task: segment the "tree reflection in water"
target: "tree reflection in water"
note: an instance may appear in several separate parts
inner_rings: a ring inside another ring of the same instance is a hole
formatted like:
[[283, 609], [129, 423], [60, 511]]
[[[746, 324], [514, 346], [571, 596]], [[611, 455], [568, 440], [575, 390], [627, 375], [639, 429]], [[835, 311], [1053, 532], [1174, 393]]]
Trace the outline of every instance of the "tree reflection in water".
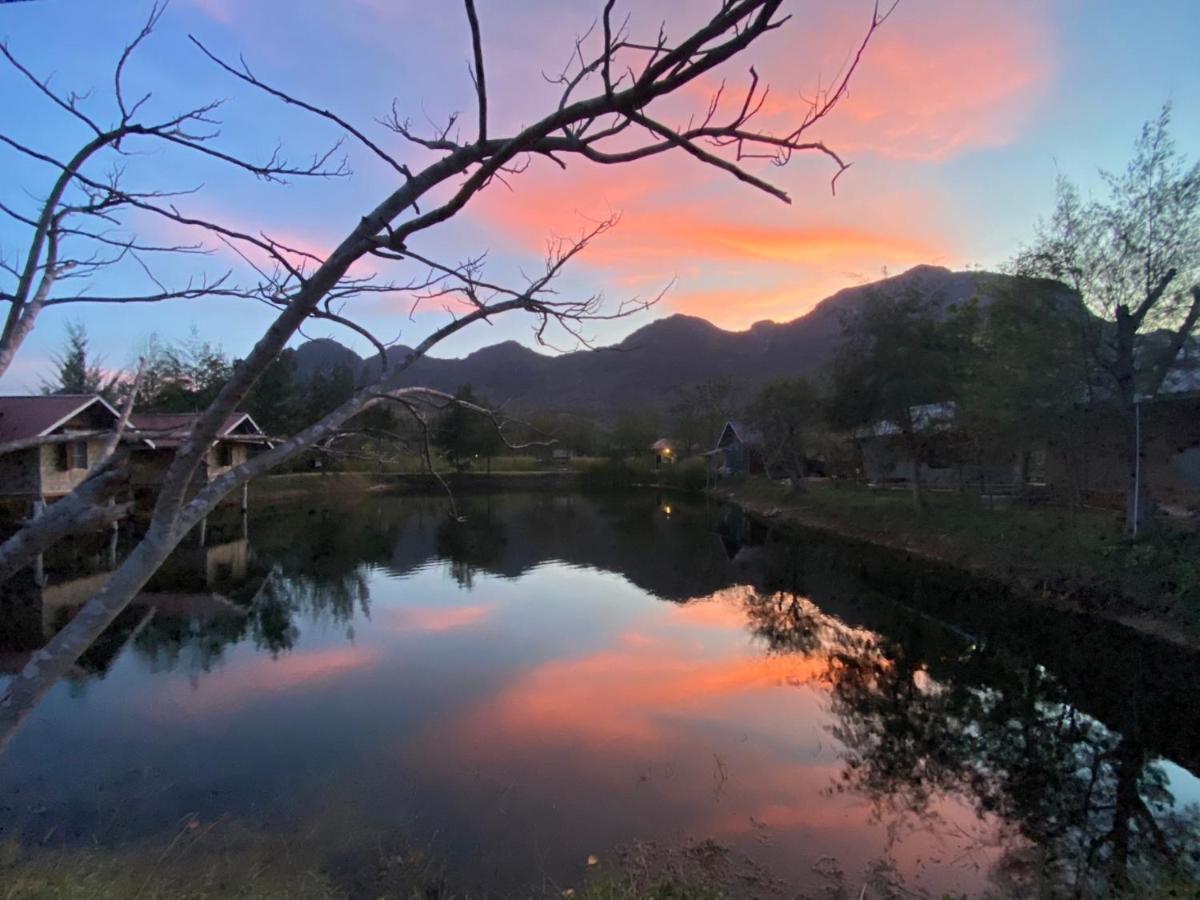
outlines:
[[[442, 500], [412, 497], [263, 511], [248, 532], [212, 522], [206, 544], [181, 551], [148, 588], [156, 611], [149, 619], [135, 605], [82, 660], [76, 684], [104, 671], [127, 644], [157, 670], [181, 669], [196, 677], [217, 665], [230, 645], [248, 641], [275, 657], [297, 646], [301, 628], [324, 622], [353, 632], [355, 620], [371, 618], [370, 580], [379, 575], [401, 577], [430, 564], [443, 565], [460, 588], [470, 589], [481, 573], [512, 579], [549, 560], [614, 572], [662, 602], [684, 603], [745, 584], [747, 626], [765, 653], [805, 657], [821, 669], [834, 736], [841, 746], [840, 774], [829, 790], [866, 796], [876, 817], [900, 837], [906, 829], [951, 827], [939, 818], [940, 800], [958, 797], [1000, 828], [1003, 850], [992, 879], [1014, 895], [1074, 893], [1084, 895], [1122, 887], [1133, 891], [1174, 868], [1193, 870], [1200, 852], [1196, 810], [1176, 808], [1162, 757], [1200, 771], [1200, 734], [1188, 726], [1200, 701], [1200, 666], [1192, 656], [1120, 628], [1036, 610], [898, 556], [827, 538], [766, 533], [738, 511], [689, 503], [652, 497], [504, 496], [463, 498], [464, 521], [450, 520]], [[16, 665], [61, 626], [101, 573], [93, 568], [12, 599], [0, 633], [0, 649]], [[215, 594], [229, 602], [199, 602]]]
[[876, 817], [898, 830], [935, 825], [939, 799], [949, 793], [967, 799], [981, 815], [993, 815], [1014, 832], [994, 873], [995, 880], [1020, 895], [1064, 892], [1085, 896], [1117, 890], [1135, 890], [1180, 870], [1194, 875], [1200, 856], [1196, 809], [1177, 809], [1163, 768], [1137, 734], [1137, 709], [1124, 719], [1134, 727], [1119, 735], [1074, 706], [1057, 680], [1033, 659], [969, 644], [940, 660], [937, 678], [920, 656], [906, 651], [903, 635], [887, 636], [847, 627], [795, 592], [760, 592], [748, 601], [750, 626], [769, 652], [825, 658], [834, 724], [830, 730], [841, 744], [844, 767], [832, 791], [857, 791], [871, 800]]
[[494, 570], [500, 566], [507, 543], [507, 531], [494, 517], [490, 502], [482, 513], [458, 519], [446, 516], [437, 526], [435, 548], [438, 556], [447, 561], [452, 576], [459, 586], [468, 589], [473, 587], [476, 573], [482, 570]]

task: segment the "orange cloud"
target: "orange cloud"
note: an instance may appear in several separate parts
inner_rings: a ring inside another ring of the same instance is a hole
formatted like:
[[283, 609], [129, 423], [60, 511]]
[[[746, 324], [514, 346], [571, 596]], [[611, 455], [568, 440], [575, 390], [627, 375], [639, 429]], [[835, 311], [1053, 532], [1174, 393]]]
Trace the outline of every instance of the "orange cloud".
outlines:
[[[650, 295], [673, 281], [666, 303], [672, 310], [701, 316], [723, 327], [742, 328], [762, 319], [789, 320], [805, 313], [817, 301], [850, 283], [876, 277], [885, 269], [902, 270], [920, 263], [944, 263], [955, 257], [951, 242], [936, 233], [942, 198], [933, 190], [873, 184], [874, 176], [834, 199], [820, 192], [795, 193], [806, 200], [804, 206], [787, 207], [741, 186], [725, 182], [723, 174], [692, 165], [685, 180], [670, 169], [676, 162], [660, 159], [616, 170], [579, 164], [564, 172], [542, 167], [513, 182], [513, 192], [494, 191], [481, 196], [471, 210], [503, 244], [526, 253], [540, 253], [549, 234], [576, 235], [589, 223], [619, 212], [617, 227], [600, 237], [572, 264], [575, 270], [601, 274], [621, 291]], [[725, 190], [743, 192], [746, 201], [733, 208], [722, 201]]]
[[459, 723], [454, 744], [478, 745], [499, 741], [540, 746], [621, 743], [627, 750], [641, 752], [668, 739], [669, 732], [659, 722], [660, 717], [678, 714], [687, 709], [719, 704], [728, 698], [776, 688], [819, 681], [827, 670], [826, 660], [817, 657], [757, 656], [719, 660], [696, 658], [690, 643], [688, 653], [679, 652], [679, 645], [664, 647], [661, 641], [644, 639], [640, 634], [627, 632], [618, 639], [616, 647], [579, 658], [553, 661], [533, 668]]
[[[941, 161], [969, 149], [1009, 144], [1024, 126], [1051, 83], [1055, 53], [1050, 8], [1032, 0], [983, 0], [972, 3], [902, 3], [871, 41], [845, 95], [828, 118], [809, 129], [809, 137], [822, 140], [842, 154], [872, 153], [895, 159]], [[773, 87], [759, 114], [759, 126], [785, 134], [801, 123], [818, 88], [828, 89], [841, 75], [850, 51], [864, 35], [871, 4], [853, 7], [844, 4], [830, 8], [823, 22], [809, 15], [804, 27], [768, 44], [756, 68]], [[746, 81], [730, 75], [724, 107], [730, 113], [742, 99], [737, 87]], [[712, 94], [717, 84], [711, 79], [693, 90], [693, 97]]]
[[612, 264], [644, 258], [689, 258], [750, 263], [771, 263], [842, 266], [875, 259], [896, 263], [915, 263], [928, 260], [944, 252], [940, 245], [908, 236], [891, 235], [850, 228], [828, 227], [773, 227], [759, 224], [709, 220], [677, 214], [661, 214], [623, 223], [611, 238], [597, 245], [589, 258], [591, 262]]

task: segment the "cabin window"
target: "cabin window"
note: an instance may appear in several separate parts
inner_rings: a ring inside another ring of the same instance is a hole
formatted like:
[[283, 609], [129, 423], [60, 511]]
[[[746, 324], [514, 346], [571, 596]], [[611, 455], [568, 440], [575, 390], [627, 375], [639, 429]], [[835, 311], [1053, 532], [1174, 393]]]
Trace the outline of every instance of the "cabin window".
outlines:
[[54, 446], [55, 454], [55, 467], [56, 471], [64, 472], [68, 470], [70, 466], [70, 455], [68, 443], [60, 443]]
[[231, 445], [227, 444], [220, 444], [217, 449], [218, 466], [223, 467], [228, 467], [233, 465], [233, 449]]
[[79, 440], [71, 443], [71, 468], [76, 469], [88, 469], [88, 446], [86, 440]]

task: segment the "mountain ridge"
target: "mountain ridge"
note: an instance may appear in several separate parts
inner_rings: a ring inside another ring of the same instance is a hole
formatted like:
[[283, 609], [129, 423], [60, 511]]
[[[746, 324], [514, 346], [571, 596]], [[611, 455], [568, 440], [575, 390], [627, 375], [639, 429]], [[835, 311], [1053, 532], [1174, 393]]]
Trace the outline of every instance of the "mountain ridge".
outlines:
[[[831, 360], [841, 339], [844, 319], [875, 294], [895, 295], [916, 290], [934, 299], [944, 311], [975, 298], [985, 304], [1001, 293], [1015, 289], [1077, 303], [1077, 295], [1058, 282], [985, 272], [957, 271], [924, 264], [872, 283], [842, 288], [796, 319], [781, 323], [762, 321], [743, 331], [727, 331], [702, 318], [679, 313], [648, 323], [612, 346], [618, 353], [579, 350], [548, 357], [512, 340], [484, 347], [460, 358], [423, 357], [405, 373], [404, 385], [420, 384], [448, 392], [470, 383], [478, 395], [517, 410], [610, 412], [631, 407], [660, 408], [670, 403], [678, 388], [725, 376], [752, 388], [779, 377], [810, 375]], [[346, 364], [360, 380], [379, 374], [379, 356], [363, 358], [330, 338], [309, 341], [296, 349], [296, 371], [302, 378]], [[407, 346], [388, 348], [389, 360], [399, 361], [412, 352]]]

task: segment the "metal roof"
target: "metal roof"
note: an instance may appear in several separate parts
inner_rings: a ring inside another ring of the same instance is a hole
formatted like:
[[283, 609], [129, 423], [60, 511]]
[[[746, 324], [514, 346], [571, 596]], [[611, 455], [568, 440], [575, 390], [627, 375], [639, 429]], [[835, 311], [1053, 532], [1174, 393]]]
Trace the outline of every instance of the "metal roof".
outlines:
[[0, 444], [48, 436], [65, 423], [90, 407], [97, 404], [110, 414], [114, 422], [120, 417], [119, 413], [100, 396], [88, 394], [56, 394], [44, 395], [0, 396]]

